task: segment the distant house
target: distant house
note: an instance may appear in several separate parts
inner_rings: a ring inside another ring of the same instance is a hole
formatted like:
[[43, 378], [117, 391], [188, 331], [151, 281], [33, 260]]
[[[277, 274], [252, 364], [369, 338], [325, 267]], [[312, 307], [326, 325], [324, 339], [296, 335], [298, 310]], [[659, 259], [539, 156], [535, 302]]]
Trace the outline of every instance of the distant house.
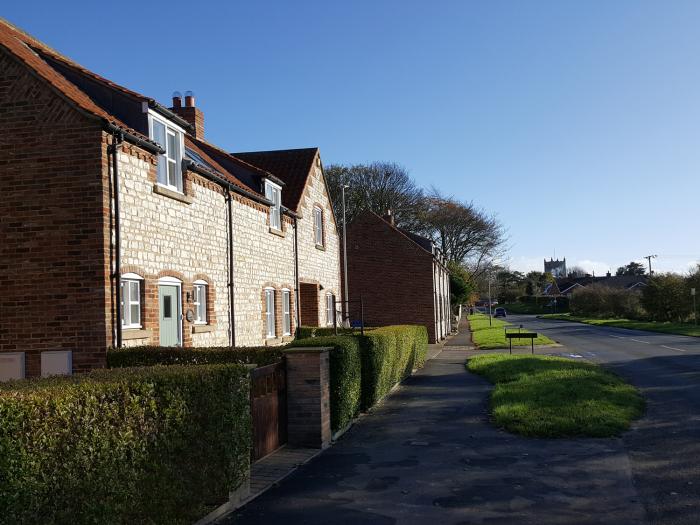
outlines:
[[[430, 342], [434, 343], [445, 338], [451, 332], [451, 315], [449, 287], [449, 275], [445, 259], [431, 240], [396, 227], [391, 216], [383, 218], [368, 210], [347, 226], [348, 272], [348, 294], [351, 301], [358, 301], [362, 298], [365, 325], [376, 326], [395, 324], [419, 324], [427, 327]], [[349, 309], [351, 321], [359, 321], [361, 312], [358, 302], [352, 302]]]
[[560, 278], [551, 283], [548, 283], [543, 290], [542, 295], [549, 296], [570, 296], [576, 291], [593, 284], [618, 289], [632, 290], [639, 289], [647, 285], [647, 276], [613, 276], [609, 274], [603, 277], [595, 277], [589, 276], [577, 278]]

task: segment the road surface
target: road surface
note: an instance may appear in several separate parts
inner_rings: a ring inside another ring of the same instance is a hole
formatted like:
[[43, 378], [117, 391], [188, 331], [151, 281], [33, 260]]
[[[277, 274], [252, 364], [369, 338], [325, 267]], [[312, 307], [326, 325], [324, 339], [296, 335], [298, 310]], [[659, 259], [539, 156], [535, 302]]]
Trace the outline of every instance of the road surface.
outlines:
[[562, 349], [549, 349], [545, 352], [577, 356], [605, 365], [639, 388], [647, 401], [646, 415], [635, 423], [631, 431], [622, 436], [630, 459], [634, 483], [646, 510], [649, 522], [655, 524], [700, 524], [700, 338], [594, 326], [571, 322], [537, 319], [532, 316], [509, 316], [508, 321], [523, 325], [532, 330], [544, 334], [564, 345]]

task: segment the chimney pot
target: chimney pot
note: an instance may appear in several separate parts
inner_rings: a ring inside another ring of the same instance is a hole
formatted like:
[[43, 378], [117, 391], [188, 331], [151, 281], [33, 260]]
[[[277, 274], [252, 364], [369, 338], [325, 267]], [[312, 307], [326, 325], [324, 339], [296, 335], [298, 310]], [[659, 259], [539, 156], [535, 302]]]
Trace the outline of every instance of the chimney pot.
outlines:
[[172, 94], [172, 98], [173, 108], [180, 108], [182, 105], [182, 96], [180, 92], [176, 91]]
[[195, 107], [195, 102], [194, 93], [191, 91], [186, 91], [185, 94], [185, 107]]
[[395, 221], [394, 216], [391, 209], [388, 209], [386, 214], [383, 218], [393, 226], [395, 226]]

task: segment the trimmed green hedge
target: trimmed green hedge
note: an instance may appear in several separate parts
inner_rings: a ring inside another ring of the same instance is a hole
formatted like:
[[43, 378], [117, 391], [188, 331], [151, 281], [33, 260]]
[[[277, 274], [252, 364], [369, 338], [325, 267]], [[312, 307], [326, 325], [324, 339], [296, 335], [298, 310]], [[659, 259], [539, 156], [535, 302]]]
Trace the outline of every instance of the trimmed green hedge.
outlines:
[[358, 415], [360, 408], [361, 386], [361, 363], [359, 339], [349, 336], [327, 336], [296, 340], [292, 345], [299, 347], [314, 347], [323, 346], [332, 347], [329, 357], [330, 379], [330, 392], [331, 426], [333, 433], [341, 430], [354, 418]]
[[[298, 330], [298, 339], [304, 339], [316, 337], [334, 336], [336, 335], [334, 327], [323, 327], [301, 326]], [[359, 333], [359, 329], [338, 327], [338, 335], [352, 335]]]
[[366, 410], [374, 405], [383, 397], [399, 382], [409, 376], [414, 368], [422, 367], [426, 360], [428, 344], [427, 330], [424, 326], [408, 325], [397, 325], [378, 328], [366, 331], [364, 336], [358, 336], [360, 341], [362, 361], [362, 409]]
[[0, 522], [9, 523], [191, 523], [206, 513], [208, 506], [221, 504], [228, 499], [229, 491], [239, 486], [248, 472], [251, 429], [249, 398], [249, 372], [244, 365], [206, 365], [202, 366], [161, 366], [136, 369], [104, 370], [69, 378], [55, 378], [9, 383], [0, 387]]
[[216, 364], [231, 363], [256, 364], [261, 367], [282, 360], [284, 346], [235, 348], [225, 347], [193, 347], [187, 348], [152, 346], [140, 346], [107, 350], [107, 364], [109, 368], [137, 367], [142, 366], [184, 364]]

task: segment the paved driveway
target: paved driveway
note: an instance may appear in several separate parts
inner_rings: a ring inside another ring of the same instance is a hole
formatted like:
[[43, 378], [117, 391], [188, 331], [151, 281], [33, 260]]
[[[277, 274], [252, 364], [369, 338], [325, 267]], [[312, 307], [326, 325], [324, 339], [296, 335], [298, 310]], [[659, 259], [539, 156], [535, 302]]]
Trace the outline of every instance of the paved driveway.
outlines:
[[364, 418], [339, 440], [337, 444], [230, 518], [229, 523], [244, 524], [472, 524], [628, 524], [645, 523], [644, 511], [632, 482], [627, 454], [621, 439], [539, 440], [520, 438], [497, 430], [488, 424], [487, 399], [490, 386], [486, 381], [465, 371], [466, 348], [446, 347], [415, 376], [409, 379], [369, 416]]

